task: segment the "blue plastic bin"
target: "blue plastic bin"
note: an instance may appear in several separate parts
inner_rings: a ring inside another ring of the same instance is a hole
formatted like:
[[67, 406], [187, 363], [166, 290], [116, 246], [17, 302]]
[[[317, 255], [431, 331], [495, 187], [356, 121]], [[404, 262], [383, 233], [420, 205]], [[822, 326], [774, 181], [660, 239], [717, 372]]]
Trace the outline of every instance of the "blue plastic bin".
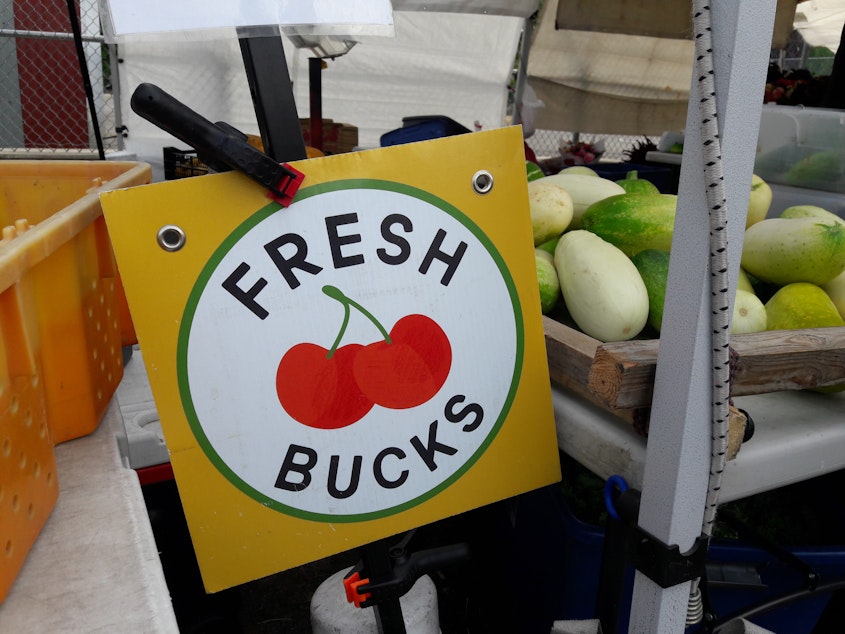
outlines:
[[451, 136], [470, 132], [470, 130], [448, 117], [440, 115], [418, 116], [403, 118], [403, 127], [387, 132], [380, 137], [380, 145], [384, 147]]
[[[551, 486], [520, 496], [514, 512], [510, 564], [521, 580], [515, 594], [529, 623], [524, 632], [546, 632], [554, 620], [595, 618], [604, 539], [604, 529], [580, 521], [569, 509], [559, 486]], [[711, 604], [718, 618], [723, 618], [784, 593], [804, 588], [804, 580], [799, 572], [765, 551], [740, 541], [713, 539], [709, 548], [708, 571], [726, 564], [756, 570], [762, 584], [757, 587], [709, 587]], [[811, 634], [831, 597], [829, 593], [810, 594], [747, 620], [778, 633]], [[796, 548], [789, 551], [812, 567], [821, 577], [822, 582], [845, 577], [845, 546]], [[626, 631], [630, 613], [630, 601], [634, 577], [634, 568], [628, 568], [625, 580], [625, 598], [619, 616], [619, 634]]]

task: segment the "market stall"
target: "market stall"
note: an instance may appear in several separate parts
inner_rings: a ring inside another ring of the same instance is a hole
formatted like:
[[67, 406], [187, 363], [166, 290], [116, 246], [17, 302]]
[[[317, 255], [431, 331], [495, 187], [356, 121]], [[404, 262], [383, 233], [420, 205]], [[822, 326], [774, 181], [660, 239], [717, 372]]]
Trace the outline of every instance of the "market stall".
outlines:
[[[731, 397], [728, 343], [714, 355], [712, 341], [724, 342], [724, 332], [715, 332], [710, 311], [730, 315], [734, 301], [732, 292], [740, 276], [740, 252], [743, 246], [748, 202], [747, 193], [758, 152], [753, 142], [758, 128], [766, 130], [761, 139], [770, 140], [774, 133], [765, 129], [768, 121], [759, 98], [765, 73], [772, 27], [776, 22], [775, 3], [762, 1], [753, 3], [736, 1], [713, 8], [707, 22], [695, 24], [696, 32], [712, 35], [713, 46], [706, 58], [711, 67], [697, 68], [696, 80], [691, 82], [688, 61], [693, 58], [694, 44], [679, 38], [659, 53], [672, 68], [673, 87], [643, 86], [650, 73], [634, 75], [638, 95], [625, 94], [626, 107], [637, 101], [632, 117], [630, 108], [615, 110], [612, 119], [629, 131], [652, 133], [670, 128], [685, 128], [686, 136], [680, 169], [679, 209], [671, 238], [672, 257], [665, 288], [666, 298], [663, 326], [649, 366], [651, 374], [644, 384], [650, 400], [636, 406], [601, 403], [589, 381], [599, 342], [577, 337], [573, 339], [562, 329], [578, 330], [571, 324], [543, 318], [551, 383], [550, 404], [542, 390], [528, 398], [518, 393], [519, 381], [497, 391], [505, 393], [513, 389], [522, 418], [542, 419], [546, 403], [552, 408], [558, 448], [602, 479], [621, 476], [630, 488], [643, 492], [635, 530], [644, 530], [655, 545], [670, 548], [676, 547], [681, 556], [671, 561], [684, 565], [693, 557], [687, 555], [709, 537], [707, 519], [720, 505], [845, 468], [845, 436], [842, 431], [842, 395], [805, 392], [801, 388], [831, 387], [841, 383], [841, 336], [815, 339], [802, 331], [801, 335], [822, 350], [820, 341], [824, 340], [825, 350], [839, 367], [820, 369], [809, 378], [795, 378], [802, 368], [788, 367], [792, 374], [782, 372], [791, 383], [736, 395], [735, 404], [753, 416], [755, 428], [747, 443], [724, 449], [731, 422], [725, 419], [713, 421], [723, 413], [719, 395]], [[512, 63], [525, 20], [536, 8], [536, 3], [529, 3], [507, 12], [503, 2], [494, 7], [452, 2], [428, 13], [413, 3], [397, 3], [394, 14], [397, 39], [391, 40], [376, 36], [360, 36], [349, 52], [330, 63], [349, 72], [333, 76], [326, 102], [327, 114], [346, 100], [362, 110], [344, 110], [343, 120], [357, 122], [363, 146], [376, 145], [377, 131], [395, 127], [404, 115], [422, 113], [408, 111], [424, 103], [428, 114], [434, 110], [481, 129], [502, 127], [507, 98], [504, 86], [513, 70]], [[244, 542], [243, 553], [222, 566], [212, 561], [215, 590], [274, 570], [275, 562], [254, 561], [255, 543], [263, 553], [279, 545], [267, 534], [287, 526], [268, 518], [269, 508], [290, 511], [289, 502], [280, 502], [267, 493], [254, 494], [252, 487], [249, 461], [242, 461], [235, 455], [205, 462], [200, 452], [215, 442], [228, 443], [235, 435], [247, 435], [245, 429], [231, 435], [223, 425], [214, 435], [194, 419], [182, 429], [174, 426], [168, 445], [178, 452], [185, 492], [203, 496], [189, 501], [194, 513], [212, 511], [211, 516], [234, 510], [224, 531], [228, 538], [243, 526], [243, 515], [270, 529], [256, 538], [265, 542]], [[126, 41], [123, 73], [129, 87], [124, 93], [127, 103], [133, 89], [145, 81], [156, 81], [216, 120], [224, 120], [243, 130], [253, 131], [254, 115], [248, 89], [241, 76], [243, 62], [235, 47], [217, 42], [165, 42], [147, 43]], [[201, 268], [204, 282], [216, 275], [212, 265], [229, 265], [223, 254], [215, 251], [215, 238], [222, 244], [233, 229], [224, 223], [234, 222], [216, 208], [230, 205], [226, 212], [241, 214], [239, 222], [250, 218], [251, 209], [238, 209], [241, 199], [256, 207], [266, 204], [266, 196], [260, 196], [238, 181], [217, 175], [214, 182], [220, 184], [213, 200], [204, 200], [201, 185], [173, 184], [169, 192], [186, 191], [178, 213], [189, 213], [200, 208], [222, 219], [214, 229], [209, 221], [202, 229], [215, 235], [192, 243], [199, 233], [192, 233], [187, 240], [178, 225], [194, 222], [193, 217], [183, 217], [166, 232], [158, 234], [158, 248], [123, 268], [129, 272], [139, 306], [151, 300], [144, 281], [152, 267], [173, 273], [163, 258], [189, 244], [209, 260], [191, 264], [190, 274], [180, 278], [178, 293], [168, 289], [180, 309], [188, 297], [202, 308], [202, 295], [188, 287]], [[684, 631], [690, 597], [695, 597], [702, 570], [698, 559], [690, 573], [672, 577], [638, 567], [631, 602], [631, 631]], [[171, 460], [159, 430], [156, 406], [147, 395], [146, 372], [133, 376], [142, 383], [143, 396], [121, 412], [127, 439], [123, 444], [124, 457], [136, 468], [160, 467]], [[176, 391], [167, 392], [168, 366], [168, 355], [177, 348], [184, 357], [185, 343], [175, 344], [181, 335], [173, 326], [184, 314], [150, 309], [151, 303], [136, 312], [145, 321], [144, 329], [161, 337], [148, 339], [153, 382], [165, 397], [167, 424], [183, 415], [178, 411]], [[588, 106], [582, 89], [595, 87], [595, 82], [602, 83], [596, 74], [590, 74], [590, 85], [567, 86], [568, 97], [552, 91], [541, 92], [550, 80], [534, 74], [534, 85], [547, 105], [546, 115], [558, 114], [576, 128], [600, 126], [596, 120], [580, 116], [599, 112]], [[130, 120], [127, 141], [129, 150], [158, 169], [162, 147], [173, 143], [173, 138], [140, 118]], [[399, 58], [405, 54], [411, 61], [434, 54], [431, 50], [446, 50], [437, 63], [450, 69], [447, 81], [418, 82], [413, 91], [405, 85], [414, 81], [401, 74]], [[277, 489], [295, 491], [298, 487], [284, 478], [309, 471], [293, 458], [309, 455], [301, 443], [298, 450], [292, 444], [281, 468], [276, 463]], [[286, 42], [299, 109], [305, 110], [306, 83], [302, 79], [304, 55]], [[230, 275], [221, 285], [258, 316], [262, 307], [255, 300], [260, 288], [232, 287]], [[160, 578], [152, 565], [154, 618], [160, 618], [162, 631], [172, 626], [172, 620], [161, 604]], [[14, 606], [0, 608], [0, 626], [6, 618], [31, 624], [32, 610], [13, 595]], [[300, 520], [323, 522], [330, 516], [319, 507], [295, 510], [292, 533], [300, 534]], [[434, 455], [449, 453], [430, 434], [427, 447], [411, 443], [431, 471]], [[340, 522], [353, 521], [385, 511], [376, 504], [361, 511], [350, 503]], [[174, 213], [152, 193], [149, 198], [131, 204], [133, 210], [154, 209], [156, 214]], [[239, 346], [221, 345], [230, 367], [244, 362], [243, 375], [249, 374], [253, 365], [240, 359]], [[550, 471], [545, 471], [527, 484], [498, 483], [515, 494], [549, 481]], [[133, 226], [119, 215], [116, 226], [123, 250], [132, 242]], [[518, 248], [500, 247], [506, 252], [505, 260], [524, 273], [525, 255]], [[513, 434], [508, 437], [514, 447], [536, 449], [544, 443]], [[337, 551], [336, 536], [326, 535], [324, 544], [314, 539], [306, 545], [316, 553], [325, 552], [326, 544]], [[718, 273], [721, 286], [716, 287], [723, 303], [718, 309], [710, 305], [711, 277]], [[351, 161], [339, 160], [321, 165], [339, 165], [356, 179], [366, 177]], [[473, 174], [474, 194], [486, 195], [493, 184]], [[251, 335], [247, 343], [259, 359], [267, 341]], [[350, 306], [364, 315], [368, 312], [341, 294], [333, 297], [343, 303], [348, 320]], [[547, 42], [556, 35], [548, 22], [539, 30], [537, 42]], [[203, 557], [206, 561], [218, 559], [213, 542], [206, 536]], [[214, 341], [207, 333], [213, 331], [199, 309], [197, 319], [206, 342]], [[548, 67], [555, 54], [552, 49], [530, 56]], [[404, 456], [392, 444], [373, 461], [379, 466], [386, 456]], [[637, 423], [635, 410], [647, 409], [648, 433]], [[325, 188], [331, 179], [325, 168], [311, 172]], [[197, 400], [213, 402], [220, 392], [215, 384]], [[211, 481], [225, 496], [196, 493]], [[371, 167], [380, 178], [397, 177], [387, 166]], [[464, 510], [459, 500], [449, 497], [446, 514]], [[503, 54], [492, 61], [484, 53], [493, 48], [491, 41], [501, 46]], [[479, 13], [491, 12], [489, 28], [478, 29]], [[440, 156], [424, 154], [422, 164], [446, 164]], [[90, 439], [102, 438], [104, 428], [110, 441], [114, 422], [109, 418], [109, 424]], [[508, 469], [523, 469], [530, 476], [533, 470], [526, 464], [507, 462]], [[509, 150], [520, 145], [511, 131], [505, 130]], [[727, 242], [710, 242], [707, 235], [720, 232], [728, 237]], [[473, 493], [489, 501], [496, 497], [480, 486]], [[182, 382], [189, 371], [185, 365], [172, 375]], [[714, 232], [708, 211], [723, 218]], [[419, 522], [442, 516], [439, 509], [435, 514], [412, 517]], [[722, 379], [713, 394], [714, 363]], [[509, 312], [510, 304], [503, 300], [497, 311], [496, 315]], [[239, 491], [231, 492], [219, 474], [236, 484]], [[188, 74], [202, 86], [202, 97], [196, 92], [195, 83], [185, 80]], [[212, 523], [202, 525], [203, 532], [221, 532]], [[137, 507], [128, 510], [130, 522], [138, 521]], [[452, 149], [466, 152], [467, 146], [453, 140]], [[415, 148], [395, 154], [408, 161]], [[161, 317], [164, 313], [164, 327], [146, 325]], [[393, 483], [382, 474], [381, 487], [388, 490]], [[529, 350], [533, 350], [535, 331], [528, 330]], [[641, 358], [625, 367], [636, 370], [642, 366]], [[377, 100], [369, 80], [381, 86]], [[343, 262], [339, 248], [334, 251], [334, 263]], [[335, 496], [337, 505], [345, 504], [342, 490]], [[497, 231], [493, 224], [479, 223], [492, 234]], [[203, 357], [206, 369], [214, 365], [213, 357]], [[496, 171], [496, 182], [514, 182], [508, 179]], [[576, 48], [590, 49], [586, 41], [578, 39]], [[248, 250], [245, 246], [238, 256], [246, 263]], [[508, 169], [521, 161], [509, 155]], [[360, 533], [351, 538], [356, 546], [363, 542]], [[224, 498], [228, 508], [217, 508], [218, 498]], [[123, 205], [132, 197], [112, 196]], [[534, 289], [529, 293], [519, 283], [520, 292], [533, 298]], [[111, 453], [104, 459], [110, 468], [114, 466]], [[239, 328], [237, 333], [248, 333], [258, 322], [247, 328]], [[699, 101], [706, 102], [709, 110], [699, 111]], [[772, 207], [773, 214], [788, 205], [781, 200], [780, 207]], [[425, 186], [419, 173], [414, 187]], [[249, 505], [259, 500], [263, 508], [256, 510]], [[200, 380], [188, 388], [184, 382], [179, 387], [184, 394]], [[470, 196], [469, 191], [454, 196], [464, 204], [462, 196]], [[532, 410], [524, 402], [534, 400], [537, 408]], [[26, 588], [33, 582], [30, 576], [22, 582]], [[270, 254], [269, 244], [256, 243]], [[620, 97], [615, 86], [611, 102]], [[196, 445], [190, 431], [203, 441]], [[137, 490], [133, 489], [130, 496], [137, 503]], [[487, 470], [486, 476], [492, 480], [495, 470]], [[774, 131], [782, 131], [781, 124], [772, 124]], [[144, 548], [140, 559], [149, 564]], [[459, 316], [448, 315], [448, 319], [460, 322]], [[457, 48], [461, 50], [461, 60], [455, 60]], [[244, 273], [233, 260], [232, 269]], [[432, 30], [443, 40], [430, 38]], [[577, 41], [566, 37], [567, 47]], [[482, 65], [489, 73], [475, 72]], [[717, 189], [717, 199], [707, 193]], [[284, 271], [276, 258], [277, 272]], [[497, 130], [494, 135], [479, 138], [499, 138]], [[302, 490], [308, 486], [307, 476], [302, 484]], [[450, 482], [436, 484], [448, 489]], [[148, 547], [149, 534], [142, 531]], [[222, 418], [234, 419], [231, 411]], [[647, 128], [646, 121], [653, 122], [654, 128]], [[402, 529], [411, 525], [403, 519]], [[337, 486], [336, 462], [333, 472]], [[414, 222], [422, 223], [422, 213]], [[463, 39], [472, 31], [474, 38]], [[716, 251], [722, 259], [713, 259]], [[303, 560], [291, 559], [291, 565]], [[237, 234], [238, 241], [247, 234]], [[502, 348], [510, 342], [503, 339]]]

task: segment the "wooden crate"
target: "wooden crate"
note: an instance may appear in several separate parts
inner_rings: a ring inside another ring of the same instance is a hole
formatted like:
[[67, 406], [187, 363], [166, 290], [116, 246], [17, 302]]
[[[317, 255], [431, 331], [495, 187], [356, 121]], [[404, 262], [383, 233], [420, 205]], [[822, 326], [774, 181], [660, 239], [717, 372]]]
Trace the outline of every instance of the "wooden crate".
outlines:
[[[335, 154], [349, 152], [353, 150], [358, 144], [358, 127], [347, 124], [334, 122], [332, 119], [324, 119], [322, 121], [323, 134], [322, 139], [322, 151], [328, 154]], [[308, 146], [315, 146], [311, 137], [311, 123], [310, 119], [300, 119], [300, 124], [304, 142]]]
[[[621, 418], [637, 425], [647, 425], [647, 415], [651, 404], [659, 344], [659, 339], [651, 339], [604, 343], [549, 317], [543, 317], [550, 373], [553, 383], [572, 391]], [[731, 345], [734, 355], [734, 372], [731, 391], [733, 396], [738, 396], [833, 386], [845, 384], [845, 327], [784, 331], [770, 331], [731, 336]]]

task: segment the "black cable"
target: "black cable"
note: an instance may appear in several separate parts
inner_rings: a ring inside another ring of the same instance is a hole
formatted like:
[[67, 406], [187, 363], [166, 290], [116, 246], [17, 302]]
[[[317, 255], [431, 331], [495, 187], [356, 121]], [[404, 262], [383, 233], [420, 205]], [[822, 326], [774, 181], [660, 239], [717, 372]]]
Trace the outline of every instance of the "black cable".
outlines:
[[718, 632], [730, 622], [736, 619], [749, 619], [806, 596], [826, 593], [845, 588], [845, 578], [841, 578], [820, 584], [813, 590], [806, 588], [778, 595], [772, 598], [741, 610], [735, 613], [716, 620], [704, 626], [704, 632]]
[[105, 160], [105, 154], [97, 116], [93, 93], [82, 41], [81, 30], [78, 18], [76, 14], [76, 5], [74, 0], [67, 0], [68, 12], [76, 50], [84, 87], [92, 120], [93, 128], [100, 160]]

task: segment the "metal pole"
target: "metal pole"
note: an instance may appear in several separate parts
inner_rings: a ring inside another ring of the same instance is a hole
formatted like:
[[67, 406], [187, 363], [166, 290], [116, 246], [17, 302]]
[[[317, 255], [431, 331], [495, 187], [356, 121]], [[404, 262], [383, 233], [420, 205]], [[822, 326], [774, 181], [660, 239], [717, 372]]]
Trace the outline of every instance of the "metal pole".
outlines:
[[[688, 551], [701, 534], [710, 463], [711, 387], [709, 260], [709, 233], [698, 110], [698, 81], [692, 76], [678, 204], [650, 424], [639, 523], [641, 527], [668, 545], [677, 544], [682, 552]], [[775, 0], [728, 0], [712, 4], [714, 66], [728, 214], [729, 279], [736, 285], [757, 136], [776, 4]], [[684, 632], [690, 582], [663, 589], [639, 572], [635, 579], [630, 626], [632, 632]]]
[[311, 132], [310, 141], [311, 146], [318, 150], [323, 151], [322, 96], [322, 77], [323, 59], [312, 57], [309, 60], [309, 86], [310, 108], [310, 128]]
[[[392, 562], [390, 556], [390, 547], [386, 538], [361, 547], [363, 567], [372, 583], [376, 583], [385, 578], [390, 578], [393, 572]], [[406, 629], [399, 598], [390, 598], [373, 605], [379, 634], [405, 634]]]
[[306, 158], [306, 154], [281, 35], [240, 37], [239, 42], [265, 153], [279, 162], [287, 162]]
[[125, 149], [125, 143], [124, 138], [128, 134], [128, 130], [124, 125], [122, 115], [122, 109], [118, 106], [121, 102], [121, 91], [118, 66], [122, 61], [118, 56], [117, 45], [113, 44], [107, 44], [108, 56], [110, 62], [109, 69], [112, 94], [112, 103], [115, 104], [114, 111], [114, 131], [116, 135], [117, 148], [121, 151]]
[[527, 81], [527, 70], [528, 60], [534, 29], [535, 19], [538, 19], [535, 12], [535, 14], [524, 19], [519, 52], [519, 58], [515, 80], [514, 97], [513, 117], [512, 122], [514, 125], [522, 123], [523, 119], [522, 117], [521, 106], [525, 85]]
[[[71, 40], [75, 39], [74, 33], [69, 33], [50, 31], [20, 30], [16, 29], [6, 29], [0, 29], [0, 38], [33, 39], [62, 40]], [[82, 35], [78, 38], [85, 42], [105, 43], [105, 38], [101, 35]]]

